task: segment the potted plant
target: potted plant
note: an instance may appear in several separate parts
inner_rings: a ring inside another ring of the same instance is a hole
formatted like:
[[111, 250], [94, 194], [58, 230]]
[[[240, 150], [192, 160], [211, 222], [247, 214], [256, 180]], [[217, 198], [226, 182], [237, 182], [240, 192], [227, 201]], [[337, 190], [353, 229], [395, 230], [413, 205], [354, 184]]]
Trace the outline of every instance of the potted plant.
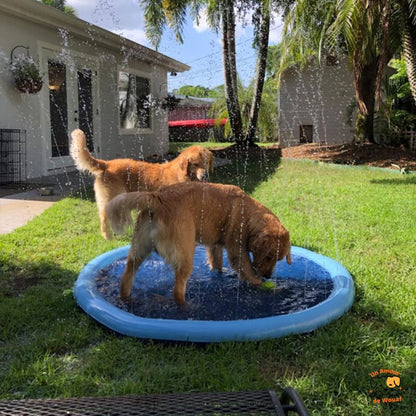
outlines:
[[14, 57], [11, 61], [10, 66], [10, 70], [13, 75], [16, 87], [20, 92], [35, 93], [39, 92], [42, 88], [43, 82], [39, 66], [33, 59], [29, 54], [25, 55], [21, 54]]

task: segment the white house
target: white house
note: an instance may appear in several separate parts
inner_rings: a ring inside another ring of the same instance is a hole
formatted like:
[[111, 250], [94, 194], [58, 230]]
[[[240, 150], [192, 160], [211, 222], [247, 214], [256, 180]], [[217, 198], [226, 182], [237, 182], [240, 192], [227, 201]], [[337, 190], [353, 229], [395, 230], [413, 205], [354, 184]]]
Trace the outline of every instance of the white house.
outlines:
[[328, 56], [320, 66], [312, 63], [300, 70], [296, 65], [285, 71], [281, 80], [278, 105], [279, 111], [279, 139], [282, 146], [286, 147], [309, 142], [325, 144], [339, 144], [352, 140], [354, 131], [352, 126], [348, 122], [348, 107], [354, 100], [353, 75], [345, 58], [340, 58]]
[[[65, 169], [74, 169], [73, 162], [69, 155], [69, 144], [68, 133], [78, 127], [86, 132], [90, 149], [100, 158], [130, 157], [135, 158], [167, 153], [168, 148], [168, 128], [167, 113], [160, 105], [167, 93], [167, 74], [171, 72], [182, 72], [190, 69], [187, 65], [126, 39], [34, 0], [0, 0], [0, 182], [22, 180], [55, 174]], [[23, 55], [28, 54], [41, 66], [44, 87], [37, 93], [22, 93], [17, 90], [9, 64]]]

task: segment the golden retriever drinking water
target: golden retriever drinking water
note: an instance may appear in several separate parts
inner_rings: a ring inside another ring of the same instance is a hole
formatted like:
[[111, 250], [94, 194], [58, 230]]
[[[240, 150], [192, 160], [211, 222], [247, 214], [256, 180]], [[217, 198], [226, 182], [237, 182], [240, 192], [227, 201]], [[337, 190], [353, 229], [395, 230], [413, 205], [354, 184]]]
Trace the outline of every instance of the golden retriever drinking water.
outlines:
[[213, 154], [208, 150], [200, 146], [192, 146], [182, 151], [176, 159], [163, 164], [125, 159], [102, 160], [94, 158], [87, 149], [85, 136], [82, 130], [76, 129], [71, 134], [72, 139], [70, 153], [75, 162], [78, 169], [92, 173], [95, 177], [94, 188], [96, 201], [99, 212], [102, 236], [107, 239], [112, 237], [111, 230], [108, 226], [105, 211], [106, 203], [117, 195], [125, 192], [146, 191], [152, 191], [164, 186], [196, 180], [202, 181], [206, 179], [209, 172], [213, 172]]
[[[106, 208], [106, 214], [115, 232], [122, 232], [131, 219], [131, 210], [140, 209], [136, 222], [132, 242], [127, 261], [126, 268], [121, 278], [120, 297], [126, 297], [130, 295], [135, 272], [153, 249], [162, 256], [173, 268], [175, 273], [174, 298], [177, 304], [185, 304], [186, 283], [193, 269], [193, 259], [196, 242], [207, 246], [209, 266], [213, 269], [222, 269], [222, 248], [225, 247], [231, 267], [237, 272], [240, 278], [254, 285], [261, 285], [261, 276], [270, 277], [277, 261], [286, 257], [287, 263], [291, 263], [289, 233], [274, 214], [267, 208], [246, 194], [237, 186], [192, 182], [165, 187], [153, 192], [138, 192], [121, 194], [109, 202]], [[253, 263], [250, 259], [249, 252], [253, 254]]]

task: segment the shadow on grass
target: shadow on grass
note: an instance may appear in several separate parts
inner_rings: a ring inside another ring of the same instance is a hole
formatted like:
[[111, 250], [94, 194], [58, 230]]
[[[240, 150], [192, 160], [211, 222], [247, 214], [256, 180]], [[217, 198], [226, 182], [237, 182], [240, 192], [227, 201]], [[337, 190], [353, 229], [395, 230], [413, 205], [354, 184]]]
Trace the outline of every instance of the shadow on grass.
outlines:
[[246, 192], [251, 193], [261, 183], [265, 181], [274, 174], [280, 163], [281, 159], [281, 153], [280, 149], [267, 149], [259, 148], [253, 151], [247, 152], [246, 151], [225, 153], [223, 150], [213, 152], [217, 160], [224, 161], [224, 163], [216, 167], [210, 181], [218, 183], [231, 184], [238, 186]]
[[68, 285], [76, 279], [76, 274], [62, 268], [58, 265], [48, 261], [27, 262], [23, 262], [19, 259], [8, 260], [4, 259], [0, 269], [1, 274], [0, 281], [0, 295], [9, 298], [13, 298], [21, 296], [29, 289], [44, 285], [65, 285], [68, 281]]
[[[216, 164], [214, 172], [208, 180], [211, 182], [236, 185], [243, 189], [245, 192], [250, 193], [261, 183], [274, 174], [275, 170], [279, 167], [281, 160], [281, 150], [277, 148], [258, 148], [250, 152], [243, 151], [239, 152], [233, 151], [226, 154], [225, 149], [217, 150], [212, 150], [216, 158]], [[72, 194], [71, 197], [94, 202], [95, 199], [93, 187], [88, 185], [82, 187]]]
[[64, 354], [74, 347], [81, 347], [87, 345], [91, 340], [87, 332], [80, 331], [83, 325], [91, 325], [78, 308], [72, 294], [72, 287], [78, 275], [74, 272], [66, 269], [52, 262], [42, 261], [33, 263], [9, 261], [2, 265], [0, 281], [0, 337], [2, 341], [0, 347], [11, 348], [18, 339], [19, 341], [9, 358], [7, 367], [27, 365], [29, 361], [37, 359], [36, 351], [51, 354], [60, 353]]
[[400, 176], [396, 178], [382, 179], [377, 179], [371, 180], [371, 183], [375, 184], [388, 185], [416, 185], [416, 174], [413, 174], [409, 175], [405, 175], [407, 176], [400, 175]]

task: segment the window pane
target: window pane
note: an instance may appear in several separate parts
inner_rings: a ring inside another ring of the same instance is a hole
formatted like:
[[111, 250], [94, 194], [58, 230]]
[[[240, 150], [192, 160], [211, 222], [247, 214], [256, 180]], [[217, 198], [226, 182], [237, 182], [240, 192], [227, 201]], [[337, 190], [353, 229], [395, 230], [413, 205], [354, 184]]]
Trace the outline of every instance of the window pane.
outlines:
[[123, 72], [119, 72], [119, 98], [120, 120], [120, 126], [122, 129], [149, 128], [151, 127], [150, 107], [149, 99], [150, 89], [150, 81], [147, 79]]
[[66, 66], [60, 62], [48, 61], [49, 94], [51, 129], [51, 141], [52, 157], [66, 156], [69, 155], [68, 136], [67, 96], [66, 83]]
[[149, 101], [150, 89], [150, 83], [148, 79], [144, 78], [136, 77], [136, 87], [137, 105], [138, 123], [138, 127], [143, 128], [150, 128], [150, 105]]
[[86, 68], [77, 71], [78, 85], [78, 106], [79, 124], [79, 128], [84, 131], [87, 139], [87, 146], [90, 151], [94, 151], [93, 136], [93, 108], [92, 85], [92, 70]]
[[120, 127], [123, 129], [132, 129], [136, 127], [137, 121], [137, 117], [135, 105], [135, 93], [134, 88], [135, 80], [135, 76], [124, 72], [119, 72], [119, 97], [120, 119]]

